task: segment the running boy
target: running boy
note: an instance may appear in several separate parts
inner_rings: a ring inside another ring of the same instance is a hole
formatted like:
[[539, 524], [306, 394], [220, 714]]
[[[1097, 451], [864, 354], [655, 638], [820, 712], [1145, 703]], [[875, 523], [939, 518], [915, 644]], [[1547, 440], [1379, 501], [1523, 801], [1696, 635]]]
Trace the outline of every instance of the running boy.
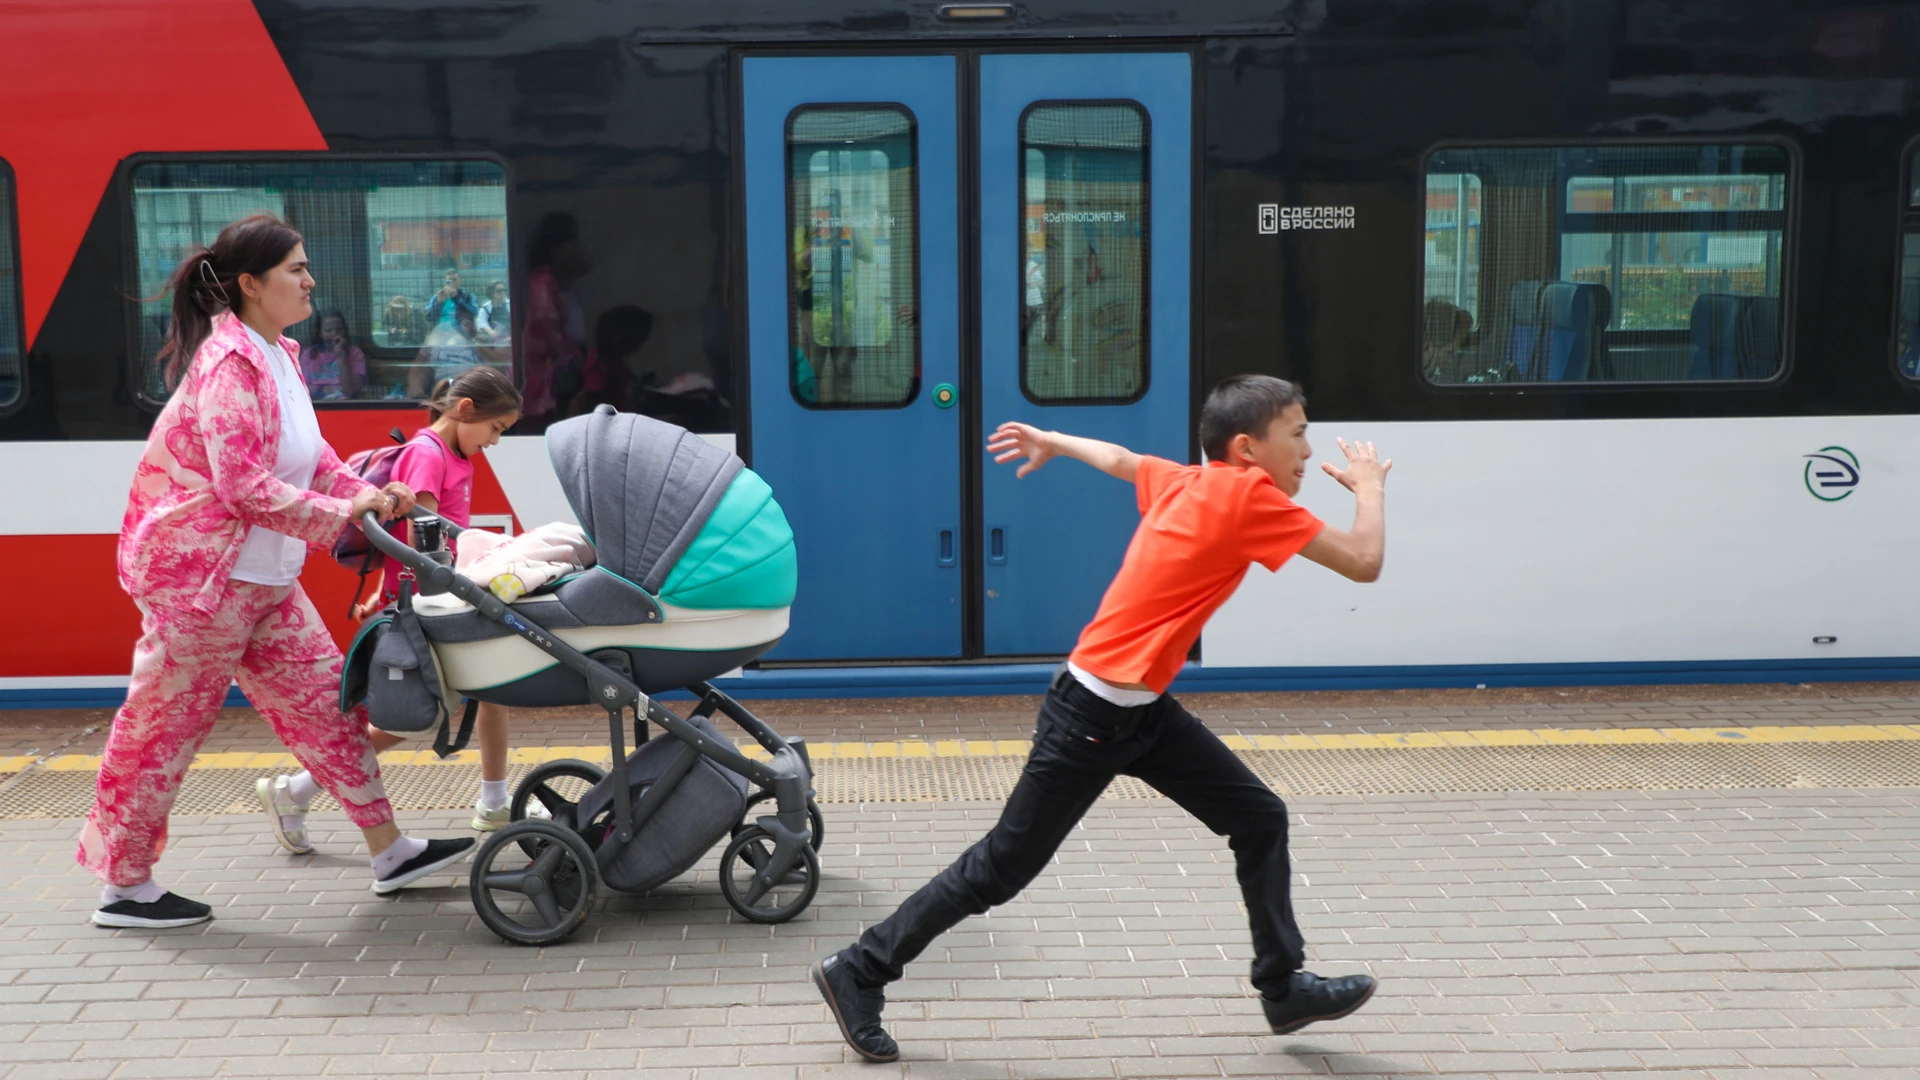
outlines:
[[1243, 375], [1222, 381], [1205, 402], [1199, 428], [1207, 466], [1183, 466], [1107, 443], [1009, 423], [997, 429], [987, 447], [998, 463], [1026, 457], [1016, 476], [1024, 477], [1056, 456], [1075, 458], [1134, 485], [1143, 518], [1103, 602], [1041, 704], [1030, 758], [994, 829], [856, 943], [816, 964], [812, 975], [849, 1044], [868, 1061], [895, 1061], [899, 1047], [880, 1025], [885, 989], [942, 931], [1015, 897], [1039, 872], [1115, 775], [1137, 776], [1230, 839], [1256, 950], [1251, 977], [1273, 1032], [1283, 1034], [1355, 1011], [1371, 996], [1375, 982], [1367, 975], [1325, 979], [1302, 970], [1305, 947], [1291, 907], [1286, 806], [1218, 738], [1166, 693], [1208, 618], [1232, 594], [1253, 562], [1274, 570], [1297, 553], [1358, 582], [1377, 580], [1384, 553], [1384, 481], [1392, 462], [1380, 463], [1371, 444], [1340, 444], [1349, 468], [1322, 467], [1357, 497], [1352, 532], [1329, 528], [1294, 502], [1311, 456], [1303, 398], [1293, 384], [1267, 376]]

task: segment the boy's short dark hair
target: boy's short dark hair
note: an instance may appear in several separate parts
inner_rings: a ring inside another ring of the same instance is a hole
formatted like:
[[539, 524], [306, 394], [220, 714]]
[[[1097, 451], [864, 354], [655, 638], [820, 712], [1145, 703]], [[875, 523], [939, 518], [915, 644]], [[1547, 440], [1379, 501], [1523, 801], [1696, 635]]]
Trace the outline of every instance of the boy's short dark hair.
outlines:
[[1210, 392], [1201, 412], [1199, 431], [1202, 449], [1209, 461], [1225, 460], [1228, 442], [1241, 433], [1262, 439], [1272, 422], [1291, 406], [1305, 404], [1304, 396], [1297, 385], [1271, 376], [1255, 374], [1231, 376], [1217, 384]]

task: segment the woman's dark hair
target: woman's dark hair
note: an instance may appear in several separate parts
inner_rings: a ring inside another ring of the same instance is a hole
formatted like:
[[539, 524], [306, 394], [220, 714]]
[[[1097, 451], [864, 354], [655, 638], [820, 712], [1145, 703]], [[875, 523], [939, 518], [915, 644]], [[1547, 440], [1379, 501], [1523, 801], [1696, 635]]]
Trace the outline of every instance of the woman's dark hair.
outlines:
[[437, 421], [455, 408], [461, 399], [470, 399], [473, 403], [473, 415], [458, 418], [463, 422], [476, 422], [519, 413], [524, 409], [521, 394], [506, 375], [496, 368], [484, 365], [475, 365], [450, 378], [439, 380], [425, 405], [433, 420]]
[[262, 213], [237, 220], [222, 229], [211, 248], [199, 248], [190, 253], [170, 275], [167, 286], [173, 294], [170, 328], [157, 357], [163, 362], [167, 388], [177, 387], [186, 369], [211, 332], [213, 318], [223, 311], [237, 311], [242, 294], [237, 280], [244, 274], [260, 277], [280, 264], [292, 249], [303, 242], [303, 236], [284, 220]]
[[1305, 405], [1304, 396], [1295, 384], [1268, 375], [1244, 374], [1230, 377], [1217, 384], [1208, 395], [1202, 410], [1199, 429], [1202, 450], [1210, 461], [1225, 461], [1228, 443], [1237, 435], [1246, 434], [1263, 439], [1271, 423], [1292, 405]]
[[534, 236], [529, 251], [528, 267], [530, 272], [550, 265], [556, 249], [578, 238], [579, 226], [574, 216], [566, 212], [554, 211], [543, 216], [536, 225]]

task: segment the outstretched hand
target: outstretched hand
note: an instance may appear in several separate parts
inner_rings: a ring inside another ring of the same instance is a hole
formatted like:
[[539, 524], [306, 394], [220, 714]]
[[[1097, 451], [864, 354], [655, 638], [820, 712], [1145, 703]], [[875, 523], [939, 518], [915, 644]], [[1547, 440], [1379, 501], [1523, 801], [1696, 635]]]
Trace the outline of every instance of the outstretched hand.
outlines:
[[1016, 471], [1016, 478], [1022, 478], [1043, 466], [1056, 452], [1050, 442], [1050, 433], [1026, 424], [1008, 421], [994, 431], [985, 449], [994, 456], [995, 463], [1004, 463], [1020, 457], [1029, 459]]
[[1392, 466], [1391, 459], [1381, 462], [1372, 442], [1349, 444], [1343, 439], [1336, 439], [1337, 444], [1348, 461], [1348, 469], [1342, 470], [1330, 463], [1323, 463], [1322, 467], [1325, 472], [1349, 490], [1357, 493], [1362, 487], [1370, 485], [1383, 490], [1386, 477]]

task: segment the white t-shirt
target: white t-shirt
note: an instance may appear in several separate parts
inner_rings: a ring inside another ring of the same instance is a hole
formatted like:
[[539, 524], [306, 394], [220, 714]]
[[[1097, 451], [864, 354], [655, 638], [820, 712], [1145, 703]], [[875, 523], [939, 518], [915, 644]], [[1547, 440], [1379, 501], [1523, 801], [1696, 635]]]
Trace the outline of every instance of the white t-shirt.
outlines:
[[1151, 704], [1162, 695], [1150, 690], [1139, 690], [1116, 687], [1093, 675], [1069, 661], [1068, 666], [1069, 672], [1083, 687], [1109, 703], [1125, 708], [1132, 708]]
[[[269, 342], [249, 327], [245, 330], [252, 343], [265, 354], [277, 389], [281, 421], [280, 440], [271, 471], [276, 478], [303, 491], [311, 487], [324, 442], [307, 389], [293, 361], [277, 341]], [[277, 587], [294, 584], [303, 569], [307, 552], [305, 542], [261, 526], [252, 526], [249, 531], [231, 575], [234, 580]]]

